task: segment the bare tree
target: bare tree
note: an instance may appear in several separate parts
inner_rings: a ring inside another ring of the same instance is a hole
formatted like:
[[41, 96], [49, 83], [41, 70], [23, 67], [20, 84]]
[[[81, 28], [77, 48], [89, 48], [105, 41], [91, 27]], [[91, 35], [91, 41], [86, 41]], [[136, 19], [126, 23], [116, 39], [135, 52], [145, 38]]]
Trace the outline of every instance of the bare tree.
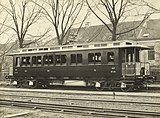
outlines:
[[[6, 58], [5, 54], [10, 51], [11, 47], [7, 47], [6, 45], [8, 44], [8, 40], [5, 44], [0, 44], [0, 81], [2, 77], [2, 71], [4, 70], [4, 66], [6, 63]], [[4, 18], [4, 20], [3, 18], [1, 22], [0, 23], [0, 36], [4, 37], [2, 36], [5, 35], [8, 30], [9, 32], [9, 28], [7, 27], [5, 27], [5, 25], [7, 21], [8, 15], [7, 14]], [[3, 10], [0, 10], [0, 14], [2, 15]]]
[[16, 43], [14, 42], [15, 43], [11, 43], [12, 39], [13, 38], [9, 39], [8, 38], [8, 42], [7, 40], [4, 44], [0, 44], [0, 79], [3, 75], [1, 74], [4, 72], [8, 72], [8, 68], [9, 70], [8, 66], [9, 68], [11, 63], [12, 65], [12, 60], [11, 62], [12, 58], [11, 60], [12, 57], [7, 57], [6, 54], [10, 52], [11, 52], [11, 49], [12, 51], [15, 46], [16, 48]]
[[[112, 40], [114, 41], [116, 40], [118, 35], [124, 34], [136, 29], [143, 24], [144, 21], [148, 18], [150, 14], [147, 13], [143, 15], [143, 18], [140, 23], [133, 27], [125, 31], [117, 32], [118, 25], [122, 19], [123, 17], [125, 21], [126, 16], [125, 16], [127, 12], [133, 12], [130, 10], [132, 10], [136, 9], [132, 6], [136, 5], [135, 2], [134, 2], [130, 0], [99, 0], [101, 1], [97, 3], [93, 0], [91, 0], [94, 4], [94, 8], [89, 1], [90, 0], [86, 0], [86, 2], [89, 8], [96, 17], [104, 24], [111, 33], [112, 35]], [[103, 17], [102, 19], [102, 14], [104, 18], [105, 16], [105, 21]], [[109, 21], [110, 23], [108, 23]], [[110, 25], [111, 24], [111, 27]]]
[[[54, 30], [55, 30], [59, 46], [66, 42], [64, 42], [65, 37], [66, 37], [70, 30], [76, 22], [84, 4], [84, 0], [61, 0], [63, 1], [57, 0], [49, 0], [47, 1], [43, 1], [46, 6], [44, 7], [41, 5], [37, 3], [36, 4], [43, 9], [43, 13], [47, 19], [52, 25]], [[84, 15], [83, 13], [83, 19], [79, 26], [80, 28], [82, 25], [82, 24], [89, 14], [89, 12], [88, 12]]]
[[147, 2], [146, 1], [148, 0], [142, 0], [144, 4], [143, 5], [143, 6], [147, 6], [147, 7], [151, 8], [151, 10], [155, 13], [160, 13], [160, 8], [158, 8]]
[[[28, 33], [30, 28], [41, 18], [41, 11], [42, 9], [35, 4], [33, 4], [33, 2], [28, 1], [30, 0], [25, 0], [21, 1], [21, 4], [18, 4], [17, 1], [11, 0], [9, 0], [10, 7], [7, 7], [1, 4], [1, 5], [5, 10], [11, 17], [11, 19], [12, 25], [4, 25], [11, 29], [16, 33], [18, 41], [19, 41], [19, 47], [22, 48], [24, 47], [24, 41], [27, 35], [28, 38], [33, 36], [30, 35], [32, 34], [26, 34]], [[33, 30], [32, 32], [34, 32]], [[46, 32], [45, 33], [46, 35]]]

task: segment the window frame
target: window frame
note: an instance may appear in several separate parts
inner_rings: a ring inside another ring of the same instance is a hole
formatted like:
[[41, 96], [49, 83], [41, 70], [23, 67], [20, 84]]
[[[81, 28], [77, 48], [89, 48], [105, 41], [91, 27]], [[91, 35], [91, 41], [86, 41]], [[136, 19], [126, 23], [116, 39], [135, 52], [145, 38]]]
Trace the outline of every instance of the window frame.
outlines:
[[[108, 65], [115, 65], [115, 52], [114, 51], [109, 51], [109, 52], [108, 51], [106, 56], [107, 56], [107, 63]], [[114, 56], [112, 57], [113, 59], [112, 60], [110, 56]], [[109, 53], [111, 53], [109, 57]], [[111, 55], [111, 54], [113, 54], [113, 55]], [[109, 60], [111, 60], [110, 62]], [[110, 58], [110, 59], [109, 59]]]
[[150, 50], [148, 50], [148, 60], [155, 60], [155, 47], [154, 46], [150, 46]]
[[37, 65], [37, 56], [32, 56], [32, 66]]
[[82, 64], [83, 62], [83, 57], [82, 53], [78, 53], [76, 54], [70, 54], [70, 63], [71, 65], [78, 64]]
[[[65, 54], [55, 54], [55, 65], [67, 65], [67, 55]], [[57, 59], [57, 57], [58, 57], [58, 58]], [[57, 60], [58, 59], [60, 60]], [[57, 62], [58, 62], [58, 63], [57, 64]]]
[[21, 65], [21, 57], [15, 57], [15, 65], [16, 67], [20, 67]]
[[88, 64], [102, 64], [102, 52], [91, 52], [89, 53], [88, 54]]

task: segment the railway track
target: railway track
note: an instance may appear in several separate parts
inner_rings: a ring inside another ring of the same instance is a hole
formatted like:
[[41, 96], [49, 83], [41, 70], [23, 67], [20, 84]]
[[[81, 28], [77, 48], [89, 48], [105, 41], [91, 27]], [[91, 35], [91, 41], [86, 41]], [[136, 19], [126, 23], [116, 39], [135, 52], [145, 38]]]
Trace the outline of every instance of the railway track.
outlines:
[[73, 95], [85, 95], [100, 96], [113, 96], [114, 93], [115, 93], [116, 96], [135, 97], [145, 97], [160, 98], [160, 93], [155, 93], [157, 94], [153, 93], [139, 92], [132, 92], [128, 93], [127, 91], [127, 93], [123, 92], [115, 92], [113, 90], [113, 92], [103, 91], [99, 92], [95, 91], [82, 91], [76, 90], [78, 91], [70, 90], [59, 90], [43, 89], [24, 89], [10, 88], [12, 89], [8, 88], [0, 88], [0, 91], [3, 92], [21, 92], [26, 93], [28, 92], [35, 93], [39, 92], [38, 93], [56, 94], [60, 94]]
[[[44, 101], [46, 100], [49, 101], [60, 101], [71, 102], [69, 101], [76, 102], [88, 102], [105, 103], [112, 103], [129, 104], [148, 106], [155, 107], [160, 107], [160, 102], [159, 100], [160, 96], [156, 96], [149, 95], [147, 96], [141, 95], [142, 96], [126, 94], [122, 95], [120, 94], [113, 96], [113, 94], [100, 94], [92, 93], [94, 94], [88, 93], [90, 94], [85, 93], [63, 92], [62, 91], [60, 92], [47, 91], [43, 90], [44, 91], [33, 90], [29, 91], [25, 89], [16, 90], [12, 89], [11, 91], [9, 90], [4, 89], [4, 92], [1, 88], [0, 90], [1, 92], [0, 96], [2, 96], [8, 98], [12, 98], [29, 99], [36, 100], [36, 99]], [[133, 97], [139, 97], [137, 98], [132, 98]], [[100, 97], [95, 97], [95, 96], [99, 96]], [[131, 97], [131, 98], [127, 98], [127, 97]], [[46, 94], [41, 94], [44, 93]], [[110, 96], [112, 97], [107, 97]], [[120, 98], [118, 97], [121, 96]], [[49, 92], [49, 96], [48, 94]], [[35, 94], [36, 93], [38, 94]], [[39, 94], [41, 95], [38, 95]], [[140, 99], [141, 98], [143, 99]], [[135, 99], [137, 100], [134, 100]], [[152, 101], [154, 102], [151, 102]]]
[[39, 97], [41, 96], [37, 96], [25, 95], [26, 96], [22, 95], [10, 95], [0, 94], [0, 96], [6, 97], [8, 98], [12, 98], [13, 100], [14, 96], [16, 98], [26, 99], [27, 97], [28, 99], [32, 98], [32, 100], [34, 99], [43, 100], [58, 101], [70, 101], [74, 102], [72, 101], [77, 102], [96, 102], [101, 103], [99, 102], [104, 103], [115, 103], [128, 104], [132, 104], [132, 105], [134, 104], [146, 106], [156, 107], [160, 107], [160, 102], [149, 102], [135, 101], [119, 100], [111, 99], [113, 100], [98, 99], [94, 99], [80, 98], [82, 99], [75, 98], [59, 97], [47, 97], [43, 96]]
[[[148, 99], [149, 97], [156, 98], [157, 102], [152, 99], [152, 103], [150, 100], [144, 102], [140, 100], [139, 99], [140, 99], [138, 95], [139, 93], [131, 95], [130, 93], [125, 93], [116, 95], [116, 99], [114, 99], [111, 97], [107, 98], [114, 95], [110, 93], [112, 92], [107, 93], [101, 92], [103, 93], [91, 92], [80, 92], [71, 91], [73, 92], [67, 91], [61, 91], [43, 90], [39, 90], [33, 89], [35, 90], [21, 89], [14, 89], [10, 90], [8, 89], [4, 89], [4, 92], [1, 88], [0, 90], [1, 92], [0, 96], [2, 96], [0, 102], [0, 106], [9, 106], [22, 107], [32, 109], [39, 109], [48, 111], [64, 113], [88, 115], [97, 116], [110, 116], [115, 118], [116, 117], [127, 117], [125, 116], [132, 117], [149, 117], [147, 118], [155, 117], [160, 117], [160, 114], [159, 110], [152, 110], [152, 108], [157, 109], [159, 109], [160, 107], [159, 94], [154, 96], [150, 95], [144, 96], [142, 93], [141, 97], [143, 97]], [[132, 99], [137, 99], [135, 96], [138, 96], [139, 101], [134, 100], [134, 101], [127, 99], [122, 99], [128, 97], [126, 96], [135, 97]], [[139, 106], [138, 110], [134, 110], [134, 108], [130, 109], [130, 108], [134, 106], [135, 108]], [[117, 96], [120, 95], [120, 100]], [[97, 105], [90, 105], [94, 103]], [[117, 105], [121, 105], [118, 108]], [[126, 107], [122, 107], [124, 106], [128, 106], [128, 108]], [[88, 107], [83, 107], [84, 105]], [[97, 107], [99, 108], [95, 108], [95, 106]], [[143, 105], [143, 108], [139, 108], [142, 107]], [[106, 106], [109, 105], [109, 107]], [[72, 97], [75, 96], [74, 98]], [[100, 97], [95, 97], [98, 96]], [[65, 104], [67, 103], [68, 105]], [[69, 104], [72, 103], [74, 104]]]
[[111, 109], [105, 108], [87, 107], [66, 105], [50, 104], [44, 103], [32, 102], [16, 101], [10, 100], [6, 100], [0, 99], [0, 106], [8, 106], [24, 108], [34, 109], [38, 109], [50, 112], [59, 112], [63, 113], [78, 114], [84, 115], [101, 116], [108, 116], [127, 117], [143, 117], [147, 118], [154, 117], [160, 117], [160, 112], [153, 112], [145, 111], [141, 111], [122, 109]]

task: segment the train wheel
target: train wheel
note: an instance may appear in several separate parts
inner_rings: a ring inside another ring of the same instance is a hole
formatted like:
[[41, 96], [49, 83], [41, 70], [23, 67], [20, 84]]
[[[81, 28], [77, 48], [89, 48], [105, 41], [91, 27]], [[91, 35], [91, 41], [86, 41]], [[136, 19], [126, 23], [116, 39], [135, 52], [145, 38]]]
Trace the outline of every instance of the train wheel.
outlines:
[[29, 83], [29, 81], [25, 80], [23, 81], [22, 82], [22, 87], [26, 88], [30, 88]]
[[133, 91], [133, 86], [126, 86], [125, 88], [121, 88], [121, 91], [126, 92]]
[[[103, 91], [105, 88], [105, 84], [103, 83], [98, 83], [99, 85], [95, 85], [96, 90]], [[96, 84], [97, 84], [97, 83], [96, 83]]]
[[39, 86], [39, 82], [40, 81], [37, 80], [33, 81], [33, 85], [29, 87], [32, 89], [38, 88]]
[[114, 87], [113, 86], [109, 86], [108, 88], [110, 91], [114, 90]]
[[41, 87], [44, 88], [48, 88], [49, 86], [49, 82], [45, 81], [41, 82]]
[[112, 90], [111, 91], [115, 89], [115, 83], [113, 82], [109, 83], [108, 84], [108, 90]]
[[96, 87], [96, 90], [101, 91], [105, 90], [104, 89], [103, 87]]
[[17, 88], [21, 88], [22, 87], [22, 83], [19, 79], [19, 81], [17, 81], [17, 85], [16, 86]]

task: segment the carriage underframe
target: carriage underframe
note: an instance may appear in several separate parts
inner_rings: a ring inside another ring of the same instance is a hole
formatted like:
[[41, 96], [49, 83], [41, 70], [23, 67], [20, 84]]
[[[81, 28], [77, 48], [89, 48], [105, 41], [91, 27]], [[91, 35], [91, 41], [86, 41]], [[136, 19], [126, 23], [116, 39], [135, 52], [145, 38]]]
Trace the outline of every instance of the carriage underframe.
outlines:
[[66, 86], [68, 85], [65, 85], [65, 81], [70, 80], [68, 81], [73, 81], [74, 84], [74, 81], [82, 81], [84, 84], [81, 86], [90, 87], [95, 87], [97, 91], [98, 90], [115, 90], [128, 91], [132, 91], [144, 89], [147, 89], [147, 85], [153, 82], [155, 78], [156, 77], [150, 76], [139, 76], [131, 77], [131, 76], [129, 77], [112, 78], [108, 78], [102, 77], [98, 79], [94, 77], [87, 78], [87, 77], [51, 77], [17, 77], [17, 79], [11, 79], [11, 83], [17, 87], [18, 88], [24, 87], [25, 88], [33, 88], [31, 89], [40, 88], [47, 88], [50, 86], [55, 86], [59, 85]]

